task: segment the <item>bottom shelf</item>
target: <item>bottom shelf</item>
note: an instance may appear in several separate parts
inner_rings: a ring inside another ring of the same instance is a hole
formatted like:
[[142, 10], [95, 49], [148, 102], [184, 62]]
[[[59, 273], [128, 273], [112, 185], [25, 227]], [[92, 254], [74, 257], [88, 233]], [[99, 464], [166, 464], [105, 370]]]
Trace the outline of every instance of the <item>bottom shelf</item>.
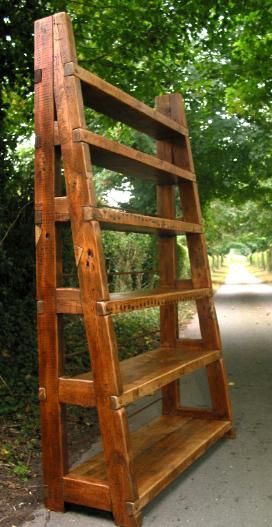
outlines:
[[[190, 417], [170, 416], [162, 416], [132, 434], [132, 443], [134, 455], [134, 460], [139, 496], [137, 506], [141, 509], [195, 460], [210, 446], [232, 428], [231, 421], [223, 420], [199, 419]], [[76, 467], [64, 477], [64, 499], [73, 503], [110, 510], [110, 490], [107, 480], [106, 469], [102, 452], [84, 463]]]

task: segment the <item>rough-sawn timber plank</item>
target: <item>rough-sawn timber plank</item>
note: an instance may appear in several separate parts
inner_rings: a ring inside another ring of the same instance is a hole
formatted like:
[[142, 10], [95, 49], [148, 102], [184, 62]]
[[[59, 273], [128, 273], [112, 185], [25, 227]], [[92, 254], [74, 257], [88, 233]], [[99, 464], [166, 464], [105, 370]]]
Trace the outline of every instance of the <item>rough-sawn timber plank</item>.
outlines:
[[[159, 389], [168, 383], [177, 379], [182, 375], [190, 373], [219, 359], [221, 355], [220, 351], [216, 350], [205, 351], [201, 350], [183, 350], [165, 347], [149, 351], [120, 362], [121, 375], [123, 386], [123, 393], [117, 397], [113, 395], [110, 397], [112, 409], [116, 409], [123, 405], [126, 405]], [[59, 395], [61, 402], [73, 404], [79, 404], [83, 406], [93, 406], [94, 400], [93, 380], [91, 371], [72, 378], [64, 377], [59, 378]]]
[[65, 64], [64, 71], [66, 76], [74, 75], [82, 81], [82, 86], [83, 96], [85, 104], [95, 110], [124, 123], [132, 127], [157, 139], [168, 139], [181, 134], [188, 135], [188, 131], [186, 127], [163, 115], [159, 112], [95, 75], [84, 69], [76, 63], [71, 62]]
[[75, 143], [80, 142], [86, 143], [90, 145], [91, 155], [93, 164], [111, 170], [115, 171], [128, 176], [134, 176], [146, 180], [169, 184], [170, 183], [177, 183], [178, 180], [183, 179], [195, 181], [195, 174], [174, 164], [161, 160], [156, 157], [111, 140], [82, 128], [73, 129], [73, 140]]
[[[167, 415], [156, 419], [146, 426], [132, 434], [132, 444], [137, 484], [139, 491], [139, 501], [134, 506], [141, 509], [182, 472], [188, 467], [214, 443], [228, 432], [231, 428], [230, 420], [195, 419], [191, 417], [184, 417]], [[103, 453], [98, 455], [75, 468], [70, 472], [69, 477], [77, 477], [82, 479], [97, 478], [102, 482], [106, 480], [106, 474]]]
[[[209, 288], [195, 289], [177, 289], [157, 288], [155, 289], [138, 290], [122, 293], [110, 293], [110, 300], [103, 300], [96, 302], [96, 306], [97, 314], [102, 316], [112, 314], [159, 306], [188, 299], [194, 299], [211, 296], [212, 292]], [[56, 307], [57, 313], [68, 314], [81, 314], [82, 310], [80, 292], [79, 288], [56, 288]]]
[[[100, 225], [105, 229], [112, 230], [117, 230], [123, 232], [157, 233], [164, 234], [182, 234], [187, 232], [198, 233], [202, 232], [202, 225], [195, 223], [186, 222], [181, 218], [172, 219], [155, 216], [150, 216], [137, 213], [128, 212], [121, 210], [112, 208], [83, 206], [84, 221], [99, 221]], [[53, 218], [57, 222], [65, 222], [70, 220], [70, 215], [68, 205], [68, 201], [66, 197], [55, 197], [55, 214]], [[40, 216], [37, 212], [36, 219], [38, 225]]]
[[109, 300], [101, 301], [97, 301], [97, 312], [99, 315], [114, 314], [152, 307], [159, 306], [188, 299], [194, 299], [208, 296], [209, 297], [212, 293], [209, 288], [181, 290], [164, 287], [154, 289], [140, 290], [122, 293], [112, 293]]

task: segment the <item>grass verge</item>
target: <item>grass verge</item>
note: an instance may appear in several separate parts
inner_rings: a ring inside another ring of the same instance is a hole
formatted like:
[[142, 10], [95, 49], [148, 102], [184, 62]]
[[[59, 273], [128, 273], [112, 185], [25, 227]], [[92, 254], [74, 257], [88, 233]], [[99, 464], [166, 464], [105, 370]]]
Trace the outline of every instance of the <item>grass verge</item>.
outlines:
[[258, 268], [253, 266], [249, 266], [249, 271], [257, 278], [263, 283], [271, 284], [272, 282], [272, 273], [266, 270]]
[[219, 268], [215, 270], [212, 270], [211, 273], [213, 288], [215, 294], [217, 291], [225, 282], [226, 277], [228, 274], [229, 269], [227, 265], [224, 265]]

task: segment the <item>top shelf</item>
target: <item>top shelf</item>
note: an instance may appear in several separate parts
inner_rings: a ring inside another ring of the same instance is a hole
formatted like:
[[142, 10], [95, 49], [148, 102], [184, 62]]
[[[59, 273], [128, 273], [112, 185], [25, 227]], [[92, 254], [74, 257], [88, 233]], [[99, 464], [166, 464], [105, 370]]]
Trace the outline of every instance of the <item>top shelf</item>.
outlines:
[[165, 140], [182, 135], [187, 137], [188, 133], [188, 129], [165, 115], [141, 102], [118, 88], [113, 86], [102, 79], [84, 69], [74, 62], [65, 63], [64, 72], [65, 76], [69, 76], [73, 75], [81, 80], [84, 103], [93, 109], [116, 120], [120, 121], [158, 140]]

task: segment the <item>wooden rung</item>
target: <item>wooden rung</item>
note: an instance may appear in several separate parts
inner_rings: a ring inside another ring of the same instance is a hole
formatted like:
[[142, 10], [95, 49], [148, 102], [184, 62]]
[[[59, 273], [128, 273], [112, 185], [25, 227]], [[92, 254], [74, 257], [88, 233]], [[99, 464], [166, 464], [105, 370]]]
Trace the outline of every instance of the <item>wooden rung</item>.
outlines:
[[96, 403], [94, 387], [94, 383], [92, 379], [79, 378], [81, 377], [76, 378], [60, 377], [59, 380], [59, 402], [67, 404], [73, 404], [85, 407], [95, 407]]
[[[84, 218], [87, 222], [92, 220], [99, 221], [103, 228], [111, 230], [116, 230], [124, 232], [157, 233], [161, 234], [165, 232], [167, 234], [198, 233], [202, 233], [202, 226], [199, 224], [186, 222], [181, 219], [171, 219], [126, 212], [118, 209], [110, 208], [102, 208], [86, 206], [84, 209]], [[55, 221], [60, 222], [69, 221], [70, 217], [68, 206], [68, 201], [66, 197], [55, 197]]]
[[[177, 302], [189, 299], [197, 299], [205, 297], [210, 297], [212, 293], [211, 289], [207, 288], [197, 289], [176, 289], [172, 290], [165, 288], [140, 290], [122, 293], [111, 293], [108, 300], [103, 300], [96, 303], [98, 315], [107, 315], [164, 305], [170, 303]], [[77, 288], [56, 288], [56, 312], [60, 314], [82, 314], [82, 306], [80, 296], [80, 290]]]
[[70, 221], [70, 217], [69, 206], [68, 198], [65, 196], [59, 196], [61, 197], [56, 197], [54, 198], [55, 208], [55, 221], [59, 222], [63, 222]]
[[180, 290], [183, 289], [187, 290], [188, 289], [192, 289], [193, 287], [193, 281], [190, 279], [178, 279], [176, 280], [175, 281], [175, 287]]
[[56, 288], [56, 312], [60, 314], [82, 314], [82, 306], [80, 296], [80, 290], [77, 288]]
[[208, 408], [194, 407], [185, 407], [181, 406], [180, 408], [176, 409], [175, 413], [180, 416], [187, 417], [201, 418], [210, 419], [220, 419], [221, 417], [218, 413]]
[[182, 376], [204, 367], [216, 361], [221, 355], [220, 351], [216, 350], [196, 352], [186, 351], [182, 352], [175, 348], [158, 348], [158, 349], [143, 353], [137, 356], [122, 361], [120, 365], [123, 384], [123, 394], [119, 396], [112, 396], [111, 399], [112, 408], [116, 409], [122, 405], [126, 405], [140, 398], [150, 394]]
[[[181, 473], [187, 468], [215, 442], [226, 434], [232, 427], [230, 420], [217, 420], [165, 415], [154, 420], [149, 424], [133, 433], [131, 437], [136, 480], [139, 493], [139, 500], [134, 504], [140, 510]], [[73, 470], [78, 477], [86, 479], [94, 473], [102, 482], [106, 480], [106, 470], [103, 455], [99, 454]], [[71, 477], [75, 477], [71, 471]]]
[[169, 139], [180, 134], [184, 135], [188, 135], [188, 131], [187, 127], [180, 124], [143, 103], [116, 87], [113, 86], [102, 79], [84, 69], [77, 64], [71, 62], [65, 64], [64, 72], [66, 76], [74, 75], [82, 81], [83, 98], [86, 105], [101, 113], [126, 124], [157, 139]]
[[111, 299], [97, 302], [97, 314], [102, 315], [114, 314], [152, 307], [161, 306], [170, 303], [191, 299], [196, 299], [211, 296], [212, 292], [209, 288], [182, 290], [162, 288], [158, 288], [150, 290], [150, 289], [134, 291], [122, 293], [114, 293], [110, 294], [110, 298]]
[[178, 349], [183, 350], [191, 350], [200, 351], [205, 349], [203, 339], [202, 339], [201, 339], [181, 338], [183, 339], [177, 339], [175, 345]]
[[89, 507], [110, 511], [111, 509], [111, 504], [110, 491], [108, 483], [104, 481], [95, 480], [93, 477], [85, 478], [79, 475], [75, 474], [72, 471], [63, 477], [63, 482], [64, 500], [69, 503], [73, 503]]
[[198, 233], [202, 232], [202, 227], [198, 224], [186, 222], [180, 219], [170, 219], [153, 216], [148, 216], [139, 214], [124, 212], [119, 210], [108, 208], [103, 208], [85, 207], [85, 211], [84, 215], [86, 220], [97, 220], [106, 229], [128, 232], [137, 232], [154, 234], [154, 232], [161, 234], [165, 233], [170, 234], [176, 234], [176, 235], [188, 232], [193, 233]]
[[[138, 399], [150, 394], [183, 375], [191, 373], [196, 370], [204, 367], [214, 362], [220, 358], [221, 354], [219, 350], [201, 351], [181, 351], [175, 348], [158, 348], [158, 349], [143, 353], [125, 360], [120, 363], [121, 376], [123, 385], [123, 393], [118, 396], [111, 396], [111, 406], [113, 410], [129, 404]], [[66, 402], [73, 404], [78, 404], [77, 388], [80, 390], [83, 400], [87, 401], [93, 381], [91, 372], [87, 372], [71, 379], [61, 379], [62, 384], [67, 383]], [[74, 390], [70, 388], [74, 382]]]
[[90, 144], [92, 161], [96, 165], [121, 173], [128, 176], [135, 176], [145, 180], [149, 180], [161, 183], [170, 184], [176, 183], [182, 179], [195, 181], [195, 174], [166, 161], [161, 160], [156, 157], [139, 151], [101, 136], [82, 128], [73, 130], [73, 142], [84, 142]]

